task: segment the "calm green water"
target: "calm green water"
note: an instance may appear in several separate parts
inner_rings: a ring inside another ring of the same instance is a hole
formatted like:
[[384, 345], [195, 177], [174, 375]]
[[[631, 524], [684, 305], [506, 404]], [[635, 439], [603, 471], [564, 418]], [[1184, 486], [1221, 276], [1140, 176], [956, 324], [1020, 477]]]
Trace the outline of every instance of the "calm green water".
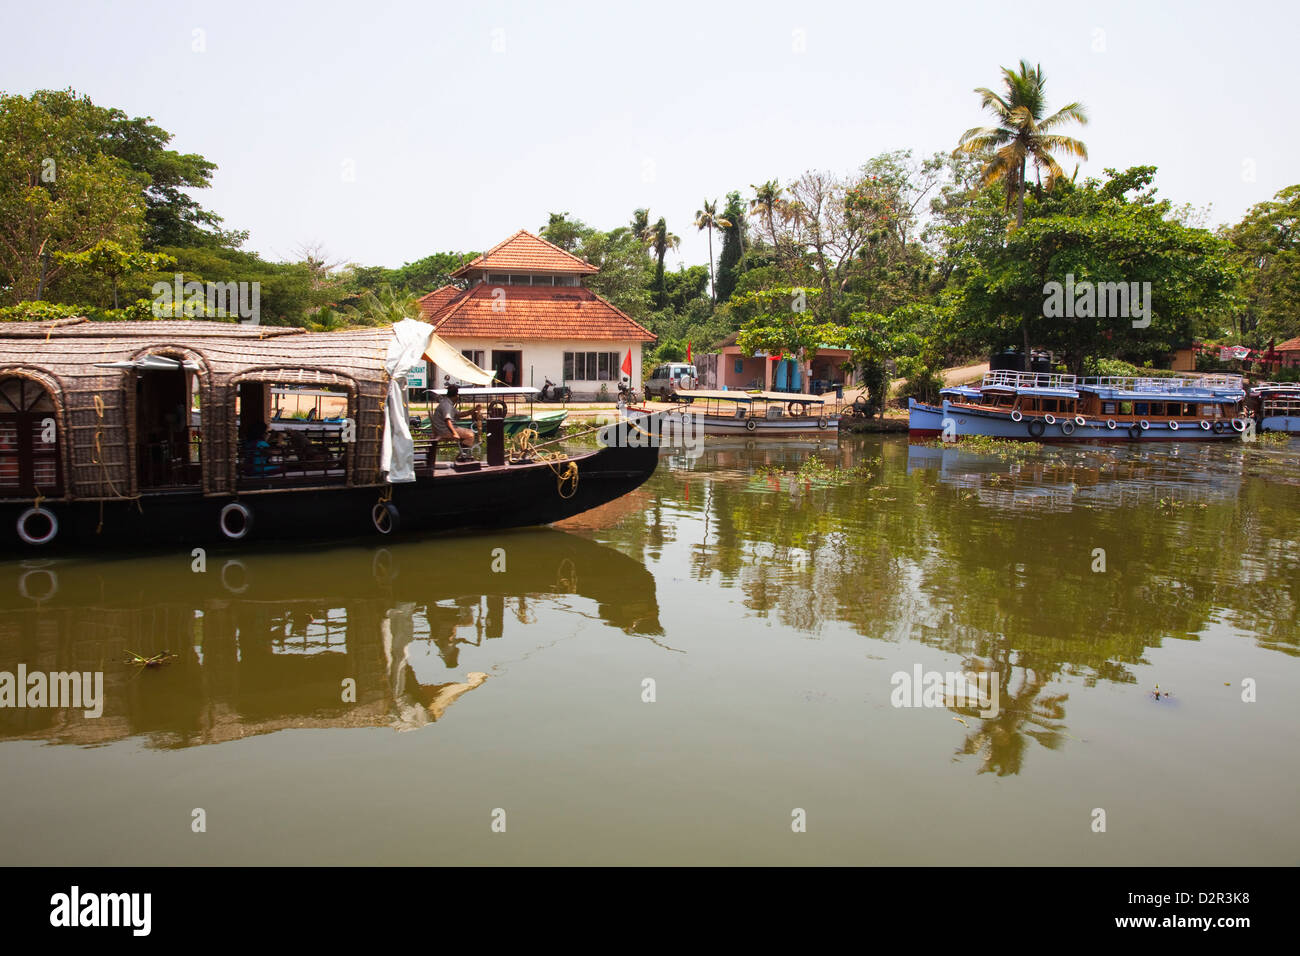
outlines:
[[[1046, 450], [1015, 462], [877, 438], [836, 443], [710, 441], [702, 458], [664, 457], [659, 474], [636, 494], [561, 528], [403, 544], [209, 557], [205, 573], [192, 572], [190, 554], [0, 565], [0, 671], [104, 670], [106, 704], [98, 719], [70, 710], [0, 709], [0, 863], [163, 863], [488, 864], [493, 863], [1300, 864], [1300, 445]], [[893, 674], [915, 670], [996, 674], [998, 713], [981, 718], [978, 706], [893, 707]], [[168, 650], [177, 658], [147, 671], [120, 661]], [[194, 809], [204, 810], [207, 832], [192, 832]], [[795, 809], [804, 812], [807, 832], [792, 832]], [[1094, 832], [1095, 809], [1105, 810], [1105, 832]], [[796, 475], [809, 456], [826, 466]]]

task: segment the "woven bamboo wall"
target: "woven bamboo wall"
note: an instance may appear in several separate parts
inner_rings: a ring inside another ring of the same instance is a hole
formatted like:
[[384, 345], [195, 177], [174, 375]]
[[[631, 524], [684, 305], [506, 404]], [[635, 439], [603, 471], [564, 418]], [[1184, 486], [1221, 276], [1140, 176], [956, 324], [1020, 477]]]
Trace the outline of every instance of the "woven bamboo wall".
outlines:
[[135, 430], [135, 370], [95, 368], [96, 363], [130, 361], [153, 353], [197, 362], [203, 443], [203, 490], [211, 494], [234, 490], [236, 447], [235, 405], [238, 381], [278, 381], [341, 385], [349, 389], [349, 415], [356, 423], [356, 442], [349, 455], [348, 480], [351, 485], [377, 482], [387, 381], [383, 366], [392, 333], [387, 327], [330, 333], [309, 333], [296, 329], [201, 322], [101, 323], [75, 319], [44, 323], [0, 323], [0, 377], [18, 373], [42, 382], [54, 397], [66, 493], [79, 498], [111, 498], [138, 494]]

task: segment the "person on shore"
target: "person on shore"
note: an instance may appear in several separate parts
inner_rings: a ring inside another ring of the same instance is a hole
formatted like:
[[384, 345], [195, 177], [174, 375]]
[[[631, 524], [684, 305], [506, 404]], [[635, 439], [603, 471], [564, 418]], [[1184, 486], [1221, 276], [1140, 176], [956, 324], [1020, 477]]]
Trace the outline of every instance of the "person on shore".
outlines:
[[459, 394], [458, 385], [448, 384], [444, 397], [440, 400], [433, 416], [432, 426], [435, 436], [441, 439], [457, 439], [461, 447], [458, 459], [464, 460], [470, 457], [469, 450], [474, 442], [474, 434], [471, 430], [457, 427], [454, 420], [456, 410], [455, 404]]

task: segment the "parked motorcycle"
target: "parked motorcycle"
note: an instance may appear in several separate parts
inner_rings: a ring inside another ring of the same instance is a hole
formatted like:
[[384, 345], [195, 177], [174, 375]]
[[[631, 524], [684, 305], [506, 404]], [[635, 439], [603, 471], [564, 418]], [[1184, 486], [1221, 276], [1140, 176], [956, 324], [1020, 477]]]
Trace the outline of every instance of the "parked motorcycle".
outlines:
[[628, 383], [620, 381], [618, 385], [619, 397], [623, 404], [639, 404], [641, 401], [641, 395]]
[[572, 391], [568, 386], [556, 385], [549, 378], [545, 378], [543, 387], [538, 396], [538, 401], [545, 402], [567, 402], [572, 400]]

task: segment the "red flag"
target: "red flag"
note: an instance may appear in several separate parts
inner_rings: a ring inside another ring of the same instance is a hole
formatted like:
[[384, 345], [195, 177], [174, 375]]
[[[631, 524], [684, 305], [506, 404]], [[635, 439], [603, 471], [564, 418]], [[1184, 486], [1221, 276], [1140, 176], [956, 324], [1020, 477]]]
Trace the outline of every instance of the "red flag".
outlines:
[[687, 364], [691, 364], [692, 362], [691, 343], [688, 341], [686, 353], [686, 360]]
[[631, 350], [629, 349], [620, 370], [630, 378], [633, 370]]

